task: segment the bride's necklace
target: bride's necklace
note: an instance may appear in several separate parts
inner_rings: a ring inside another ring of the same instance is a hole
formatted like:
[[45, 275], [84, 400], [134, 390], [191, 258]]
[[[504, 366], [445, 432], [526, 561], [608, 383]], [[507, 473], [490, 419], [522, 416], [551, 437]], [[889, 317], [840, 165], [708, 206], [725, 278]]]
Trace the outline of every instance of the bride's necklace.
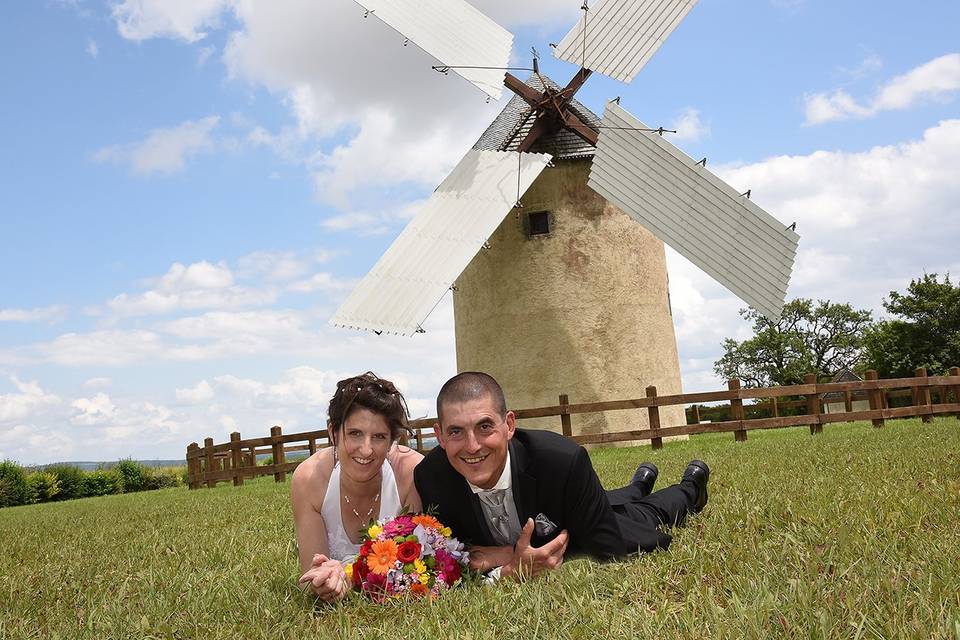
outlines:
[[378, 491], [372, 500], [369, 508], [364, 519], [349, 496], [344, 490], [343, 478], [341, 478], [340, 485], [341, 493], [347, 505], [360, 523], [368, 521], [372, 515], [379, 502], [380, 496], [380, 492]]
[[[352, 512], [359, 521], [363, 522], [364, 518], [360, 514], [356, 508], [347, 494], [343, 492], [343, 496], [348, 506], [350, 506]], [[366, 519], [369, 520], [373, 513], [373, 512], [379, 501], [380, 493], [378, 492], [373, 499], [370, 507], [366, 514]]]

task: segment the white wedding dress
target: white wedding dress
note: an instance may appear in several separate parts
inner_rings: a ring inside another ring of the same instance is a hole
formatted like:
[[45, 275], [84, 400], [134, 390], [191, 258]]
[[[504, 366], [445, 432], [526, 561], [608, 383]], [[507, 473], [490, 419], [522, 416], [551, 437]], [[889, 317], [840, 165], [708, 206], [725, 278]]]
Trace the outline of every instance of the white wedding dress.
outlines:
[[[336, 464], [332, 472], [322, 506], [321, 513], [327, 533], [329, 557], [343, 562], [356, 556], [361, 546], [351, 542], [344, 528], [341, 510], [340, 489], [340, 465]], [[388, 461], [384, 460], [381, 470], [382, 480], [380, 494], [380, 514], [378, 519], [383, 520], [392, 518], [399, 514], [402, 508], [395, 476]]]

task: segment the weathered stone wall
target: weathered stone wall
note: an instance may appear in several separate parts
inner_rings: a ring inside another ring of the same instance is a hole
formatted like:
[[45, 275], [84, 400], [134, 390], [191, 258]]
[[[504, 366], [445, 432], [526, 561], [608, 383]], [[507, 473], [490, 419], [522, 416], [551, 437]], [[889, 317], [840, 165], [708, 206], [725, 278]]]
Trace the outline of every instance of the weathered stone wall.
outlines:
[[[661, 241], [586, 186], [590, 161], [558, 161], [555, 168], [545, 170], [523, 198], [523, 210], [511, 212], [489, 240], [490, 248], [479, 253], [457, 281], [454, 299], [458, 371], [478, 370], [490, 373], [503, 385], [510, 407], [527, 408], [557, 404], [559, 394], [566, 393], [572, 403], [644, 397], [647, 385], [657, 385], [659, 395], [682, 393], [677, 347], [669, 304], [664, 246]], [[572, 416], [573, 434], [625, 431], [649, 426], [646, 409]], [[539, 210], [552, 211], [552, 227], [550, 235], [526, 237], [523, 214]], [[661, 408], [661, 426], [672, 426], [686, 423], [682, 407]], [[522, 426], [560, 431], [560, 418], [521, 421]]]

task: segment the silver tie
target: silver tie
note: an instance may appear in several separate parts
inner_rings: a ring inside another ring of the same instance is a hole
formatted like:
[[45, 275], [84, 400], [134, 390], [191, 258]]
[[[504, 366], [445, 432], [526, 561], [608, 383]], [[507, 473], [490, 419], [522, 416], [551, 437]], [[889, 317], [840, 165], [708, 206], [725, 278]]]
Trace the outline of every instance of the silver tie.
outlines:
[[504, 503], [506, 491], [504, 488], [496, 490], [484, 491], [478, 494], [479, 499], [486, 505], [488, 514], [490, 518], [492, 527], [492, 533], [495, 540], [499, 545], [506, 545], [511, 544], [511, 532], [509, 524], [509, 517]]

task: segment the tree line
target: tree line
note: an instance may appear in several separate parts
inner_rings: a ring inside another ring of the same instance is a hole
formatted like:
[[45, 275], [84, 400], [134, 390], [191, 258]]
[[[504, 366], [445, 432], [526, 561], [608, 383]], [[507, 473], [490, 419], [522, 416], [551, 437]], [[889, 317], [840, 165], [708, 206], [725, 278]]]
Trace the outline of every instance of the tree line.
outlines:
[[85, 471], [76, 466], [63, 464], [49, 466], [41, 469], [22, 467], [15, 462], [8, 460], [0, 462], [0, 508], [5, 507], [152, 490], [185, 486], [186, 468], [151, 468], [133, 460], [125, 459], [108, 469], [103, 468], [92, 471]]
[[724, 355], [714, 363], [714, 373], [725, 379], [739, 378], [748, 387], [802, 384], [805, 373], [816, 373], [822, 381], [828, 380], [837, 372], [845, 368], [861, 374], [866, 370], [875, 369], [881, 378], [912, 377], [917, 367], [925, 367], [930, 375], [945, 375], [951, 366], [960, 366], [960, 285], [952, 283], [949, 274], [941, 278], [934, 272], [911, 281], [905, 292], [891, 291], [882, 306], [891, 317], [875, 320], [871, 311], [853, 308], [850, 304], [800, 298], [787, 302], [779, 320], [774, 322], [752, 309], [742, 309], [739, 314], [752, 323], [753, 336], [741, 341], [728, 338], [723, 342]]

